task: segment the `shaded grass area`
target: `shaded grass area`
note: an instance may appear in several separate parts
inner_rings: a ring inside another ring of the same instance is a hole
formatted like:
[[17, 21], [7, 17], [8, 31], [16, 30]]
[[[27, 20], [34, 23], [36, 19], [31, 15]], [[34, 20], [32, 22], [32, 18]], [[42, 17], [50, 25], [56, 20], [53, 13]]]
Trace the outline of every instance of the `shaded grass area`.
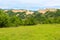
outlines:
[[24, 26], [16, 27], [4, 28], [0, 28], [0, 40], [60, 40], [60, 24], [39, 24], [41, 25], [28, 26]]

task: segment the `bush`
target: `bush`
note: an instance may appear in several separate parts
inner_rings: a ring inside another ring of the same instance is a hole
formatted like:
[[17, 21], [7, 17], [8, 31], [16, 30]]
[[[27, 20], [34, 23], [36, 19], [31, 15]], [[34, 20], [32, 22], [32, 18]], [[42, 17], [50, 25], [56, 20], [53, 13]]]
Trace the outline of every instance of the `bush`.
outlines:
[[12, 16], [10, 19], [12, 24], [12, 26], [18, 26], [22, 24], [22, 20], [20, 18], [16, 16]]
[[36, 22], [33, 16], [31, 15], [27, 15], [24, 21], [24, 25], [35, 25], [36, 23]]
[[10, 22], [9, 24], [10, 20], [9, 22], [9, 18], [8, 14], [4, 13], [4, 11], [2, 10], [0, 10], [0, 27], [4, 27], [9, 26]]

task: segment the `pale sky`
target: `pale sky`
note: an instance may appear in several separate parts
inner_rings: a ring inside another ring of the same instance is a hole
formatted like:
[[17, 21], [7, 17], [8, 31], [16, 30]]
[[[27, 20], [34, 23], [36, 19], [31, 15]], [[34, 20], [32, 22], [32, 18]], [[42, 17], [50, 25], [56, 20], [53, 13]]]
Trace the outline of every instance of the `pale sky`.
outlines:
[[30, 9], [34, 10], [34, 9], [47, 8], [60, 8], [60, 0], [0, 0], [0, 8], [7, 9]]

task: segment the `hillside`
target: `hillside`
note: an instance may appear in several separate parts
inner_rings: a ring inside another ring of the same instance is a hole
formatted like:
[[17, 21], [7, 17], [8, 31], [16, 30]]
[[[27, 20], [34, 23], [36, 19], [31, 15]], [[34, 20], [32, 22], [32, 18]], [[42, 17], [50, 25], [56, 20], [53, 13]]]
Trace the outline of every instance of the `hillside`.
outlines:
[[0, 40], [60, 40], [60, 24], [40, 24], [42, 25], [29, 26], [23, 26], [17, 27], [5, 28], [0, 28]]
[[[40, 9], [35, 11], [39, 11], [38, 12], [43, 14], [46, 13], [48, 11], [52, 12], [56, 12], [58, 10], [54, 8], [47, 8], [45, 9]], [[26, 14], [33, 14], [35, 12], [31, 10], [27, 10], [23, 9], [24, 10], [20, 9], [21, 10], [15, 9], [11, 9], [11, 11], [15, 13], [20, 12], [26, 12]], [[9, 11], [10, 10], [5, 10], [5, 12]]]

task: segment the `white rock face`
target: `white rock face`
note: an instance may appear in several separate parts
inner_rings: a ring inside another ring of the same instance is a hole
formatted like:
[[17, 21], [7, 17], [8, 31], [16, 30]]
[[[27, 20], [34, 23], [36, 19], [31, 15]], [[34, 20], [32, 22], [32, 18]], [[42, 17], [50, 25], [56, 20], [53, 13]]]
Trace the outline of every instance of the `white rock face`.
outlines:
[[48, 11], [52, 12], [56, 12], [58, 10], [54, 8], [48, 8], [40, 10], [37, 11], [43, 14], [47, 12]]
[[19, 12], [25, 12], [27, 10], [13, 10], [11, 11], [16, 13]]
[[35, 12], [27, 11], [26, 12], [27, 16], [29, 14], [33, 14]]
[[19, 16], [19, 14], [15, 15], [18, 16]]

